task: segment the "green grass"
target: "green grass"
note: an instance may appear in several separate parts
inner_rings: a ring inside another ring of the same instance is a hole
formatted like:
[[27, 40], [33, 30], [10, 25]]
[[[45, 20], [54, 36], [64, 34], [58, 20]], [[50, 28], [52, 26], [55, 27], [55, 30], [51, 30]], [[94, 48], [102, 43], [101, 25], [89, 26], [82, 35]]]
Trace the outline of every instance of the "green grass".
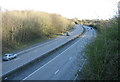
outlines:
[[[43, 37], [39, 39], [34, 40], [29, 42], [20, 43], [15, 45], [15, 48], [9, 48], [9, 49], [7, 52], [3, 52], [3, 54], [8, 53], [12, 53], [13, 51], [22, 50], [26, 48], [28, 48], [36, 44], [48, 41], [48, 40], [53, 39], [62, 35], [65, 35], [67, 33], [57, 33], [60, 35], [53, 35], [50, 37]], [[74, 30], [73, 28], [69, 30], [70, 32]]]
[[24, 42], [26, 43], [20, 43], [15, 45], [15, 48], [10, 48], [7, 52], [3, 52], [3, 54], [7, 53], [11, 53], [11, 52], [24, 49], [29, 47], [38, 43], [41, 43], [46, 41], [50, 39], [48, 38], [40, 38], [42, 39], [37, 39], [28, 43]]
[[80, 73], [79, 71], [79, 79], [90, 80], [117, 80], [119, 79], [120, 81], [120, 77], [117, 75], [120, 74], [120, 70], [119, 67], [120, 69], [119, 51], [118, 42], [120, 41], [119, 36], [120, 38], [120, 35], [118, 35], [118, 20], [114, 19], [110, 19], [112, 20], [109, 20], [109, 22], [101, 24], [98, 28], [102, 29], [99, 31], [101, 31], [98, 35], [94, 42], [86, 46], [86, 50], [85, 50], [87, 62], [86, 63], [81, 71]]

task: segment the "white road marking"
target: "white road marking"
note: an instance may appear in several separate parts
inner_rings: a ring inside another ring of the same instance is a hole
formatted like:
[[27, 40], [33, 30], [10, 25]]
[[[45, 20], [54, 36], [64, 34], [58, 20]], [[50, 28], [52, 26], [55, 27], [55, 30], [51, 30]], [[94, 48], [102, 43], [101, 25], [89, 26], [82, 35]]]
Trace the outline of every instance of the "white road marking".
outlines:
[[[85, 59], [79, 71], [81, 71], [86, 61], [86, 59]], [[77, 79], [78, 75], [78, 73], [74, 79], [75, 81]]]
[[49, 41], [40, 45], [30, 48], [20, 52], [16, 53], [17, 55], [25, 52], [39, 47], [49, 43], [57, 40], [58, 39], [54, 39], [54, 40]]
[[54, 74], [56, 75], [59, 71], [59, 68]]
[[77, 79], [78, 75], [78, 73], [74, 79], [75, 81]]
[[51, 62], [64, 53], [69, 49], [79, 42], [82, 38], [76, 42], [68, 48], [61, 53], [57, 56], [48, 62], [38, 69], [36, 70], [32, 73], [23, 79], [24, 80], [25, 80], [37, 72], [44, 67]]
[[[44, 45], [48, 43], [53, 42], [53, 39], [52, 41], [47, 42], [37, 46], [33, 47], [23, 51], [17, 53], [15, 54], [19, 54], [23, 52], [31, 50], [40, 46]], [[58, 40], [59, 39], [54, 39], [54, 40]]]
[[7, 78], [6, 76], [5, 80], [9, 79]]

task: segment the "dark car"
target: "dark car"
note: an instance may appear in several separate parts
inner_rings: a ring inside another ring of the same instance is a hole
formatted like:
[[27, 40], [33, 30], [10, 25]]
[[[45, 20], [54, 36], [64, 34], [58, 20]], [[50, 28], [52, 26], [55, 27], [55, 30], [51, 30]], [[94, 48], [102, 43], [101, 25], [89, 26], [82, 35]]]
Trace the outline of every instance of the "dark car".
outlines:
[[3, 56], [3, 60], [7, 60], [8, 61], [9, 60], [17, 57], [17, 54], [6, 54]]
[[66, 36], [70, 36], [70, 35], [67, 31]]

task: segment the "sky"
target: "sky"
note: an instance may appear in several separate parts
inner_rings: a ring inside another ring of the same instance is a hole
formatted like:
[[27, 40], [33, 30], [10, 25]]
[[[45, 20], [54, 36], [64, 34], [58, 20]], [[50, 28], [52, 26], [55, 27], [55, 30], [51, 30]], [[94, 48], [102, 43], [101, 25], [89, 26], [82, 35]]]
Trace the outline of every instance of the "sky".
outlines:
[[112, 17], [116, 14], [117, 8], [117, 2], [119, 2], [120, 0], [0, 0], [0, 6], [3, 11], [7, 10], [6, 9], [11, 11], [12, 10], [29, 10], [42, 11], [50, 13], [54, 13], [62, 15], [64, 17], [71, 18], [69, 19], [74, 18], [75, 18], [75, 17], [81, 20], [82, 19], [108, 19]]

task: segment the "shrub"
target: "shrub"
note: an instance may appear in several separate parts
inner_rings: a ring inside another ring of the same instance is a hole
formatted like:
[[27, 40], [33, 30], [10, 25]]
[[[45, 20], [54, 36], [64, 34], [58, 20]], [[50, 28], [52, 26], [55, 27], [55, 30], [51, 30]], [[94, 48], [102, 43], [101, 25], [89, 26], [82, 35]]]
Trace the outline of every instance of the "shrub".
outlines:
[[97, 28], [100, 28], [101, 32], [97, 37], [94, 43], [92, 43], [89, 45], [87, 45], [85, 53], [86, 53], [87, 62], [84, 66], [82, 70], [79, 74], [80, 75], [82, 74], [83, 75], [82, 78], [80, 76], [79, 78], [83, 79], [92, 80], [117, 80], [119, 79], [120, 81], [120, 77], [117, 75], [120, 73], [119, 56], [119, 51], [118, 51], [119, 49], [118, 44], [119, 44], [118, 42], [120, 41], [119, 37], [120, 35], [118, 35], [118, 20], [117, 20], [113, 18], [113, 19], [110, 20], [104, 23], [101, 23], [100, 27]]
[[15, 49], [17, 46], [15, 45], [17, 45], [36, 40], [36, 39], [40, 39], [46, 37], [53, 37], [55, 34], [67, 31], [72, 28], [74, 28], [74, 23], [72, 23], [72, 21], [59, 15], [55, 14], [51, 14], [43, 12], [33, 11], [29, 11], [25, 10], [27, 11], [10, 11], [2, 12], [2, 28], [3, 28], [2, 32], [3, 52], [4, 53], [10, 51], [11, 49]]

